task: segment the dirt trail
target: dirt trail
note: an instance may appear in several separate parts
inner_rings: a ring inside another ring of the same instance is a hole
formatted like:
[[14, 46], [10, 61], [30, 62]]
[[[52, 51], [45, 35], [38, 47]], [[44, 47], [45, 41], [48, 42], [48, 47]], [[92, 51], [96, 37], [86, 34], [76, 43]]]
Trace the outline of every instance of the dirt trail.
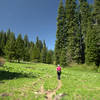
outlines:
[[46, 91], [46, 95], [47, 99], [45, 100], [52, 100], [52, 96], [55, 95], [57, 90], [61, 88], [62, 85], [61, 80], [58, 80], [58, 84], [57, 88], [52, 91]]

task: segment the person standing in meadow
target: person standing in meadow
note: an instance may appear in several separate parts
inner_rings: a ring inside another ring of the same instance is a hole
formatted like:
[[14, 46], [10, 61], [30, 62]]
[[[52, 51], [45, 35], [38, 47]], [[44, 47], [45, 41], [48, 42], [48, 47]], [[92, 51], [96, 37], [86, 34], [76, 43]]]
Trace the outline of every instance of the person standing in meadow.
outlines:
[[59, 64], [57, 68], [56, 67], [57, 72], [58, 80], [60, 80], [61, 72], [61, 68]]

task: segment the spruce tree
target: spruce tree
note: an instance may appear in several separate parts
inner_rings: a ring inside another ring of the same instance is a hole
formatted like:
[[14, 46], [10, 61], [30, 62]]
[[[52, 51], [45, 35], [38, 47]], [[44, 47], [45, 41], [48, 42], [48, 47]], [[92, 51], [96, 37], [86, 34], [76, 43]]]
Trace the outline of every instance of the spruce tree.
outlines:
[[66, 54], [66, 50], [67, 49], [63, 48], [61, 54], [60, 61], [60, 65], [63, 67], [67, 66], [68, 62], [67, 64], [67, 60], [66, 56], [67, 58]]
[[66, 30], [67, 34], [66, 32], [67, 36], [67, 54], [66, 52], [67, 56], [67, 62], [70, 63], [74, 61], [75, 53], [75, 46], [76, 42], [75, 44], [75, 39], [76, 31], [75, 33], [76, 27], [75, 28], [76, 24], [76, 17], [75, 19], [76, 15], [75, 17], [76, 13], [75, 11], [76, 9], [76, 0], [66, 0], [66, 4], [65, 8], [66, 6], [65, 12], [66, 10], [66, 25], [65, 25], [67, 28], [67, 32]]
[[39, 47], [39, 39], [37, 35], [36, 40], [36, 45], [38, 49]]
[[36, 45], [38, 49], [39, 47], [40, 53], [43, 47], [42, 41], [40, 40], [39, 39], [37, 36], [36, 41]]
[[4, 48], [6, 44], [6, 35], [4, 31], [2, 30], [0, 33], [0, 56], [4, 56]]
[[55, 56], [56, 64], [60, 63], [60, 61], [61, 51], [63, 47], [64, 41], [63, 36], [64, 38], [64, 25], [65, 17], [65, 13], [63, 4], [62, 0], [60, 0], [60, 2], [58, 10], [57, 23], [57, 28], [56, 37], [55, 50]]
[[32, 52], [32, 61], [38, 63], [36, 62], [40, 62], [40, 52], [39, 47], [38, 49], [36, 45], [35, 45]]
[[[100, 22], [99, 24], [100, 18], [100, 12], [99, 14], [100, 8], [100, 1], [96, 0], [95, 0], [94, 9], [93, 16], [90, 17], [90, 21], [89, 19], [88, 24], [88, 31], [86, 35], [86, 57], [85, 55], [86, 59], [86, 63], [89, 64], [96, 64], [98, 67], [100, 63], [100, 43], [99, 45], [100, 41], [100, 34], [99, 36], [100, 32], [100, 24], [99, 26]], [[93, 23], [93, 19], [94, 19], [94, 22], [96, 23]], [[92, 17], [93, 17], [92, 19], [91, 17]]]
[[29, 47], [29, 43], [28, 36], [26, 34], [24, 37], [24, 51], [23, 60], [25, 61], [29, 61], [30, 60]]
[[97, 41], [96, 37], [95, 30], [93, 27], [93, 26], [89, 21], [88, 30], [86, 36], [86, 45], [85, 43], [86, 47], [86, 51], [85, 49], [86, 53], [85, 58], [87, 59], [85, 59], [87, 64], [95, 63], [97, 56], [96, 51], [97, 45]]
[[10, 32], [9, 38], [6, 44], [5, 49], [5, 53], [8, 60], [11, 61], [15, 59], [16, 52], [15, 49], [15, 36], [13, 32], [11, 34]]
[[97, 57], [95, 62], [98, 67], [100, 64], [100, 1], [98, 0], [94, 0], [94, 13], [93, 13], [95, 21], [94, 25], [95, 31], [95, 33], [97, 37], [97, 46], [96, 51]]
[[50, 50], [47, 52], [46, 61], [47, 64], [52, 64], [53, 62], [53, 51], [51, 50]]
[[81, 39], [81, 57], [82, 63], [85, 63], [85, 37], [87, 33], [88, 21], [89, 16], [90, 18], [90, 11], [89, 13], [90, 9], [89, 11], [89, 5], [87, 1], [88, 0], [79, 0], [80, 4], [80, 25]]
[[6, 33], [7, 40], [10, 40], [10, 36], [11, 32], [10, 28], [9, 28]]
[[18, 61], [19, 63], [21, 59], [22, 61], [24, 54], [24, 42], [22, 38], [21, 34], [19, 34], [16, 40], [16, 45], [15, 43], [16, 49], [16, 58]]
[[34, 43], [32, 41], [29, 43], [30, 47], [29, 50], [30, 58], [31, 62], [33, 59], [33, 55]]
[[75, 57], [74, 55], [74, 61], [79, 64], [80, 63], [82, 63], [82, 59], [80, 58], [82, 58], [81, 51], [82, 44], [81, 43], [82, 39], [80, 29], [80, 19], [79, 6], [77, 6], [75, 17], [75, 23], [76, 23], [74, 27], [75, 27], [75, 37], [74, 35], [75, 39], [75, 45], [74, 47], [75, 49], [74, 53]]
[[43, 41], [43, 47], [41, 53], [41, 61], [42, 63], [46, 63], [47, 50], [45, 41]]
[[39, 47], [40, 53], [43, 47], [42, 41], [40, 39], [39, 42]]
[[28, 36], [26, 34], [24, 37], [24, 45], [25, 47], [29, 47], [29, 43]]

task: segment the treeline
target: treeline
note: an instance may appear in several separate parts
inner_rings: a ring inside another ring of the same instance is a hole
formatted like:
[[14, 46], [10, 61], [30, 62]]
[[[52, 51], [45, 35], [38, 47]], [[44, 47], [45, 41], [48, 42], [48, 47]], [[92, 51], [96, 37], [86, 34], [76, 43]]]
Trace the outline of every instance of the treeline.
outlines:
[[76, 0], [66, 0], [65, 4], [63, 4], [62, 0], [60, 0], [59, 9], [58, 7], [57, 25], [56, 39], [55, 50], [55, 56], [56, 64], [60, 64], [63, 66], [65, 66], [71, 63], [78, 63], [94, 64], [98, 66], [100, 65], [100, 0], [94, 0], [94, 4], [89, 4], [87, 0], [78, 0], [79, 3], [76, 2]]
[[15, 61], [19, 62], [22, 61], [28, 61], [39, 62], [43, 63], [52, 64], [53, 62], [53, 58], [54, 52], [52, 50], [48, 50], [46, 46], [45, 39], [43, 42], [40, 40], [39, 39], [37, 36], [35, 44], [32, 40], [31, 43], [28, 39], [28, 37], [26, 34], [23, 39], [20, 33], [17, 38], [16, 38], [14, 33], [9, 30], [11, 29], [8, 29], [7, 32], [1, 31], [0, 34], [0, 56], [4, 57], [10, 61], [10, 62]]

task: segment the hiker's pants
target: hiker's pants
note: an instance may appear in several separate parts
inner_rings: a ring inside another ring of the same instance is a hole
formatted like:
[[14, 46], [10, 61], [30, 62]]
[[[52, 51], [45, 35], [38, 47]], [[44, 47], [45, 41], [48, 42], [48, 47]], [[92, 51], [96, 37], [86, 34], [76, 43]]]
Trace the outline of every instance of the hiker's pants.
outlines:
[[58, 79], [59, 81], [60, 79], [61, 71], [57, 71]]

